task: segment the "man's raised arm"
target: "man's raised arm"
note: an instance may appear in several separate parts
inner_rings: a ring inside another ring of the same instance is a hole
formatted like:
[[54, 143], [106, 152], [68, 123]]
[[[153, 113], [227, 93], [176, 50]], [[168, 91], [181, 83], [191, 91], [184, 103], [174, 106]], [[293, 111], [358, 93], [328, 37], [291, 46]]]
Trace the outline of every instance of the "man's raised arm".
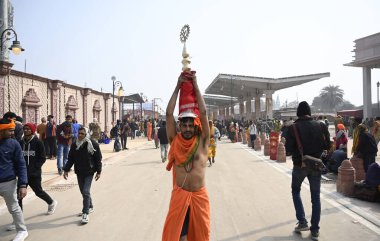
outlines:
[[206, 110], [206, 106], [202, 95], [199, 89], [197, 82], [197, 78], [194, 74], [193, 79], [193, 84], [195, 92], [199, 110], [200, 115], [200, 119], [202, 126], [202, 137], [205, 138], [209, 139], [210, 132], [207, 114]]
[[176, 105], [176, 101], [178, 96], [181, 84], [183, 80], [181, 76], [178, 79], [178, 81], [174, 91], [170, 99], [166, 109], [166, 122], [167, 120], [166, 129], [167, 135], [169, 142], [170, 143], [171, 143], [176, 134], [176, 123], [174, 117], [174, 110]]

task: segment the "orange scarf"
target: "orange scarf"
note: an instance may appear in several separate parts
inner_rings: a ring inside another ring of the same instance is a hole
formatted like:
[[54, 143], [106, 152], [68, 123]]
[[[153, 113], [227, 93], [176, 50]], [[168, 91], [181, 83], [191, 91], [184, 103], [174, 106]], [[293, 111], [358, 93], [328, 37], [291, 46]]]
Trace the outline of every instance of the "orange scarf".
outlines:
[[12, 119], [11, 123], [7, 124], [0, 124], [0, 130], [15, 129], [15, 123]]
[[193, 160], [195, 154], [198, 148], [200, 140], [201, 124], [199, 118], [194, 118], [194, 124], [196, 127], [195, 133], [200, 133], [188, 140], [184, 139], [181, 133], [178, 133], [174, 138], [171, 144], [170, 149], [168, 155], [168, 164], [166, 168], [169, 172], [174, 164], [180, 167], [184, 167]]

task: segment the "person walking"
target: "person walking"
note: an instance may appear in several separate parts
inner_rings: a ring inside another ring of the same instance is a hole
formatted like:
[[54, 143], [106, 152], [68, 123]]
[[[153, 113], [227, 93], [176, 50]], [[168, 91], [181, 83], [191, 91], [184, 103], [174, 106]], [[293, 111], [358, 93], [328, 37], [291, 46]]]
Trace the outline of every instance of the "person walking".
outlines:
[[[36, 196], [43, 200], [48, 204], [48, 208], [47, 215], [50, 215], [54, 213], [58, 202], [54, 200], [43, 190], [41, 185], [42, 179], [41, 174], [42, 176], [41, 166], [45, 163], [46, 159], [44, 148], [42, 141], [38, 139], [35, 135], [36, 128], [33, 123], [26, 123], [23, 128], [23, 137], [20, 143], [23, 153], [24, 158], [26, 163], [27, 170], [28, 184], [34, 192]], [[19, 206], [23, 211], [23, 199], [19, 197], [18, 202]], [[13, 224], [9, 226], [8, 225], [7, 230], [15, 230], [17, 225]]]
[[[21, 147], [23, 152], [25, 161], [27, 166], [28, 184], [37, 196], [43, 200], [48, 204], [48, 209], [47, 214], [50, 215], [54, 213], [58, 202], [50, 197], [42, 188], [41, 181], [42, 183], [42, 167], [46, 160], [45, 152], [44, 147], [42, 141], [35, 136], [35, 132], [36, 128], [34, 124], [30, 123], [26, 123], [23, 128], [24, 134], [23, 138], [20, 142]], [[19, 203], [21, 208], [23, 208], [22, 203], [22, 199], [19, 199]]]
[[72, 142], [73, 133], [72, 122], [72, 117], [71, 115], [67, 115], [65, 120], [62, 124], [58, 126], [57, 131], [58, 135], [57, 136], [58, 149], [57, 152], [57, 167], [59, 175], [62, 175], [62, 168], [66, 165], [68, 158], [68, 154], [70, 150], [70, 146]]
[[249, 127], [249, 131], [252, 147], [253, 150], [254, 148], [254, 142], [257, 136], [257, 129], [255, 124], [251, 119]]
[[98, 142], [101, 138], [101, 129], [98, 123], [98, 122], [97, 118], [93, 118], [93, 122], [89, 124], [89, 133], [92, 140], [93, 138], [93, 140]]
[[27, 186], [28, 182], [26, 165], [20, 145], [16, 139], [11, 138], [14, 134], [15, 125], [14, 121], [2, 118], [0, 122], [0, 196], [3, 197], [9, 211], [13, 218], [13, 222], [17, 231], [17, 236], [12, 240], [17, 241], [22, 241], [28, 237], [28, 233], [21, 208], [18, 203], [18, 199], [21, 199], [25, 197], [27, 193]]
[[45, 154], [47, 153], [48, 147], [46, 136], [46, 130], [47, 122], [45, 117], [42, 117], [41, 119], [41, 123], [38, 125], [36, 130], [39, 136], [38, 135], [39, 140], [41, 140], [44, 146]]
[[47, 147], [45, 151], [47, 156], [47, 158], [51, 159], [51, 160], [56, 158], [57, 154], [57, 149], [56, 130], [56, 125], [54, 121], [54, 116], [50, 115], [49, 114], [47, 121], [45, 133], [46, 137], [47, 145]]
[[[287, 152], [291, 154], [293, 163], [292, 180], [291, 188], [292, 190], [293, 203], [295, 208], [298, 224], [294, 230], [295, 232], [306, 231], [310, 230], [312, 240], [318, 240], [320, 227], [319, 226], [321, 211], [320, 193], [321, 181], [321, 171], [312, 170], [306, 167], [302, 161], [302, 157], [297, 142], [298, 137], [303, 149], [302, 151], [303, 155], [309, 155], [319, 159], [323, 152], [330, 149], [330, 135], [326, 126], [326, 125], [312, 119], [310, 107], [306, 100], [299, 103], [297, 110], [297, 115], [298, 119], [289, 128], [285, 143]], [[308, 178], [310, 187], [312, 207], [311, 224], [310, 229], [306, 219], [300, 193], [302, 182], [306, 177]]]
[[181, 75], [178, 79], [177, 84], [168, 104], [166, 111], [167, 127], [167, 134], [171, 147], [169, 153], [169, 159], [166, 170], [170, 171], [173, 167], [173, 187], [170, 204], [163, 231], [162, 237], [162, 241], [189, 240], [205, 241], [210, 239], [210, 210], [209, 199], [205, 184], [205, 172], [210, 134], [205, 103], [198, 86], [196, 76], [191, 75], [193, 85], [199, 110], [199, 116], [192, 112], [183, 112], [179, 114], [180, 126], [180, 133], [177, 133], [173, 114], [181, 85], [186, 79]]
[[162, 121], [161, 123], [161, 127], [158, 130], [157, 136], [160, 142], [161, 158], [162, 162], [165, 162], [167, 159], [168, 147], [169, 147], [166, 129], [166, 121]]
[[217, 145], [217, 141], [220, 136], [220, 133], [218, 129], [213, 124], [212, 120], [209, 120], [210, 138], [210, 140], [208, 150], [208, 155], [209, 167], [211, 167], [213, 162], [214, 163], [215, 163], [216, 149]]
[[148, 141], [151, 141], [152, 139], [152, 121], [151, 123], [150, 118], [147, 122], [147, 126], [146, 130], [147, 130], [146, 136], [147, 134]]
[[127, 119], [123, 120], [123, 121], [121, 125], [121, 129], [120, 133], [122, 149], [124, 150], [128, 150], [127, 146], [126, 146], [127, 144], [127, 140], [128, 134], [130, 130], [130, 127]]
[[138, 131], [138, 126], [135, 120], [133, 118], [131, 122], [130, 121], [131, 136], [131, 140], [135, 139], [136, 133], [137, 129]]
[[72, 129], [73, 133], [72, 134], [73, 138], [72, 136], [73, 140], [71, 141], [75, 142], [78, 137], [78, 131], [81, 126], [77, 121], [78, 120], [74, 119], [72, 121]]
[[95, 181], [99, 180], [101, 175], [102, 167], [102, 155], [101, 151], [97, 142], [86, 137], [86, 132], [85, 128], [81, 127], [78, 132], [78, 139], [71, 146], [68, 157], [68, 161], [64, 167], [64, 172], [63, 177], [67, 180], [70, 169], [74, 164], [74, 170], [77, 176], [78, 185], [83, 198], [82, 218], [81, 221], [82, 224], [87, 224], [89, 221], [89, 214], [93, 212], [94, 208], [90, 192], [91, 187], [95, 172]]
[[22, 120], [21, 122], [16, 119], [22, 119], [22, 118], [18, 116], [13, 112], [8, 112], [3, 115], [3, 117], [4, 119], [13, 120], [15, 124], [15, 129], [13, 133], [14, 137], [17, 141], [20, 141], [22, 137], [23, 133], [23, 131]]

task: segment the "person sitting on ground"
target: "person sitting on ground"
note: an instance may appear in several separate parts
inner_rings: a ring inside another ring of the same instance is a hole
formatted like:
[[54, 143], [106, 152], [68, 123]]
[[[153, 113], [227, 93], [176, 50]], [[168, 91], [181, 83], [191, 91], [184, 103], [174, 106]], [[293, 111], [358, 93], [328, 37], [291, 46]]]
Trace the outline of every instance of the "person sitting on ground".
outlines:
[[346, 134], [345, 127], [343, 124], [339, 124], [337, 125], [338, 131], [336, 134], [335, 141], [335, 148], [338, 149], [341, 144], [343, 145], [347, 145], [348, 139]]
[[338, 173], [338, 169], [343, 161], [347, 159], [348, 159], [347, 154], [347, 147], [348, 146], [341, 144], [338, 149], [333, 152], [327, 166], [329, 170], [330, 171], [336, 174]]
[[[368, 170], [366, 174], [366, 178], [365, 181], [368, 186], [373, 187], [380, 188], [380, 166], [377, 162], [373, 163], [368, 167]], [[380, 192], [380, 189], [379, 190]]]

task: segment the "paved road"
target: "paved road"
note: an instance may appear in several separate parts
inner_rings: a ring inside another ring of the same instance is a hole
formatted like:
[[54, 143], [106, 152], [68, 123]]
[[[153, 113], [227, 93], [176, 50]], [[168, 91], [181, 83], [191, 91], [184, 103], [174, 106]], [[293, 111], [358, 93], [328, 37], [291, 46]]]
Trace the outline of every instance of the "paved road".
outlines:
[[[168, 207], [171, 188], [171, 173], [165, 171], [165, 164], [161, 163], [158, 149], [154, 149], [151, 142], [132, 150], [122, 152], [105, 162], [104, 172], [100, 180], [93, 183], [92, 189], [95, 211], [90, 217], [89, 225], [79, 225], [80, 218], [75, 215], [81, 210], [81, 197], [75, 179], [75, 175], [71, 175], [68, 181], [61, 180], [48, 186], [49, 192], [59, 203], [56, 213], [50, 216], [44, 215], [47, 207], [42, 201], [30, 195], [25, 203], [25, 216], [30, 235], [28, 240], [52, 240], [56, 241], [79, 240], [112, 240], [151, 241], [160, 240], [164, 221]], [[233, 144], [223, 140], [219, 145], [215, 166], [207, 169], [207, 182], [211, 205], [211, 240], [225, 241], [242, 240], [278, 241], [283, 240], [310, 240], [309, 231], [298, 235], [292, 232], [296, 223], [290, 190], [290, 163], [280, 164], [269, 160], [258, 153], [240, 144]], [[321, 231], [320, 240], [380, 240], [380, 227], [378, 223], [380, 215], [380, 205], [362, 202], [343, 197], [334, 191], [334, 184], [323, 184]], [[15, 232], [6, 232], [4, 227], [11, 222], [10, 214], [1, 211], [0, 218], [0, 240], [11, 240]], [[307, 184], [305, 182], [302, 192], [306, 213], [311, 214], [311, 203]]]

